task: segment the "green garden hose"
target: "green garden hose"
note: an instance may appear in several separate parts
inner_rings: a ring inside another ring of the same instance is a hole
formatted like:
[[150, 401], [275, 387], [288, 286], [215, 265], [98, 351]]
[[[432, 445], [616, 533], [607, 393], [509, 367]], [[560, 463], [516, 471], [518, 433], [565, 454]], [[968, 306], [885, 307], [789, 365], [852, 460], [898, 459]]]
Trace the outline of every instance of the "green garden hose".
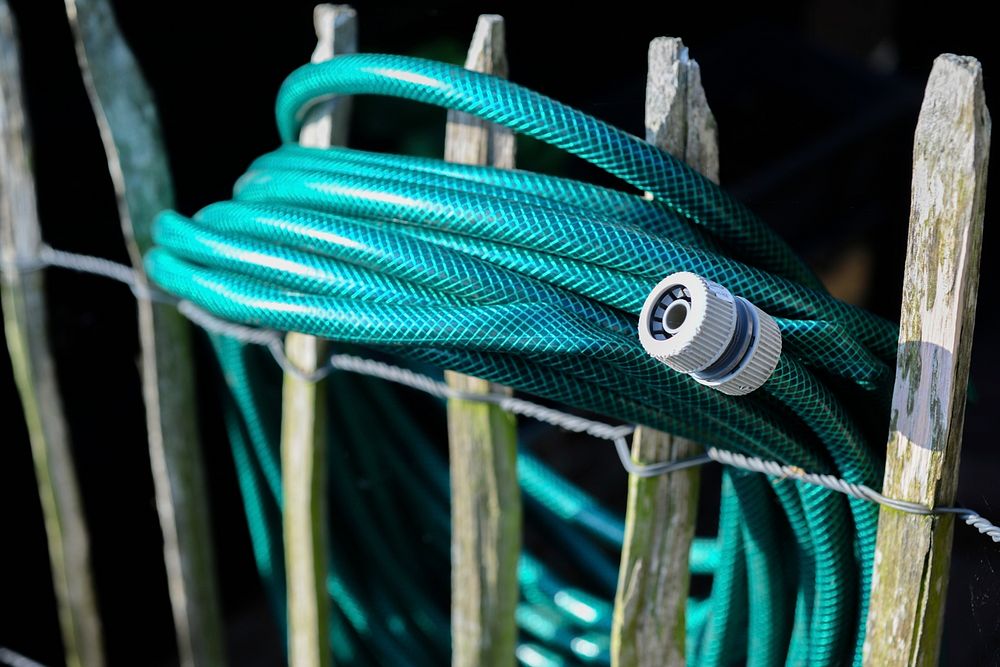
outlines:
[[[881, 445], [897, 327], [829, 296], [802, 262], [746, 208], [665, 152], [592, 117], [501, 79], [436, 62], [388, 55], [348, 55], [303, 67], [288, 77], [277, 99], [277, 119], [285, 145], [255, 161], [236, 185], [233, 200], [209, 205], [190, 218], [171, 211], [160, 215], [145, 266], [156, 284], [218, 317], [247, 325], [312, 334], [414, 366], [454, 369], [559, 403], [678, 434], [706, 444], [878, 487], [881, 477], [876, 445]], [[442, 665], [448, 654], [448, 467], [427, 431], [426, 409], [371, 380], [334, 372], [330, 380], [331, 644], [336, 658], [351, 663]], [[841, 664], [860, 660], [877, 521], [876, 506], [822, 488], [734, 471], [725, 473], [718, 541], [695, 541], [692, 572], [713, 577], [710, 598], [690, 601], [688, 660], [697, 665]], [[611, 595], [622, 534], [621, 521], [532, 456], [525, 444], [518, 464], [529, 520], [551, 527], [552, 550], [522, 556], [519, 660], [527, 665], [607, 663]], [[303, 117], [312, 104], [333, 95], [390, 95], [471, 113], [568, 151], [623, 181], [622, 191], [526, 171], [508, 171], [341, 148], [309, 149], [293, 144]], [[773, 316], [784, 341], [777, 368], [761, 389], [740, 398], [724, 395], [648, 356], [636, 336], [639, 308], [663, 275], [689, 270], [728, 288]], [[284, 605], [278, 458], [280, 372], [262, 351], [215, 334], [214, 341], [233, 409], [227, 421], [258, 564], [280, 619]]]

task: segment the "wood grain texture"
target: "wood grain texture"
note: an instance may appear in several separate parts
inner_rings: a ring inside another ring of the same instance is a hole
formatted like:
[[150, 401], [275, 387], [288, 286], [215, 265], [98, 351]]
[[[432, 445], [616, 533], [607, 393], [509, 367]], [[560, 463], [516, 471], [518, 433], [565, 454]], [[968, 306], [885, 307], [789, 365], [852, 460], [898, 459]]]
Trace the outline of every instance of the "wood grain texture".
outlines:
[[[675, 667], [685, 665], [685, 613], [690, 579], [688, 562], [697, 508], [699, 475], [697, 467], [651, 478], [629, 477], [625, 533], [612, 627], [612, 665], [619, 667]], [[646, 140], [676, 156], [718, 183], [719, 160], [716, 124], [702, 88], [699, 68], [679, 38], [655, 38], [649, 46], [646, 104]], [[684, 458], [700, 453], [700, 447], [692, 441], [645, 427], [638, 427], [633, 437], [632, 456], [636, 462], [646, 464]]]
[[[164, 543], [164, 555], [181, 665], [187, 666], [216, 666], [225, 662], [207, 496], [196, 418], [197, 410], [189, 324], [174, 307], [139, 298], [138, 305], [142, 380], [147, 430], [156, 501]], [[108, 0], [66, 0], [66, 7], [75, 38], [78, 61], [99, 128], [117, 200], [122, 228], [140, 287], [147, 286], [142, 257], [151, 245], [152, 225], [156, 213], [173, 205], [173, 189], [155, 105], [137, 62], [121, 34]]]
[[[284, 377], [282, 401], [281, 456], [283, 496], [283, 523], [287, 595], [289, 667], [325, 667], [332, 664], [329, 637], [330, 602], [327, 587], [327, 556], [325, 383], [310, 381], [287, 372]], [[357, 13], [347, 5], [318, 5], [313, 12], [317, 43], [311, 59], [313, 63], [328, 60], [339, 54], [356, 52], [357, 46]], [[335, 98], [311, 109], [298, 138], [301, 145], [322, 148], [346, 143], [350, 109], [350, 98]], [[285, 353], [290, 362], [307, 373], [315, 372], [327, 359], [327, 345], [322, 339], [290, 332], [285, 340]]]
[[[452, 666], [457, 667], [513, 666], [516, 635], [515, 612], [518, 596], [517, 568], [521, 542], [522, 510], [516, 467], [516, 424], [513, 416], [494, 405], [452, 400], [448, 404], [452, 532], [451, 558], [452, 562]], [[446, 130], [445, 159], [454, 162], [512, 168], [515, 162], [514, 137], [509, 130], [468, 115], [450, 110]], [[507, 76], [503, 18], [492, 14], [479, 17], [465, 65], [467, 69]], [[447, 383], [454, 388], [479, 393], [493, 391], [509, 393], [509, 389], [454, 372], [446, 372]]]
[[0, 282], [5, 334], [28, 431], [44, 519], [66, 661], [68, 667], [100, 667], [105, 663], [100, 620], [93, 586], [89, 542], [73, 459], [71, 445], [49, 343], [43, 271], [30, 269], [38, 262], [42, 241], [31, 162], [31, 136], [23, 98], [17, 30], [6, 0], [0, 0], [0, 266], [3, 270]]
[[[936, 58], [928, 83], [915, 134], [909, 232], [896, 373], [883, 493], [887, 496], [931, 506], [952, 504], [955, 496], [978, 287], [991, 124], [985, 103], [981, 66], [975, 59], [947, 54]], [[864, 656], [864, 665], [934, 665], [938, 661], [953, 528], [953, 518], [920, 516], [881, 508]]]

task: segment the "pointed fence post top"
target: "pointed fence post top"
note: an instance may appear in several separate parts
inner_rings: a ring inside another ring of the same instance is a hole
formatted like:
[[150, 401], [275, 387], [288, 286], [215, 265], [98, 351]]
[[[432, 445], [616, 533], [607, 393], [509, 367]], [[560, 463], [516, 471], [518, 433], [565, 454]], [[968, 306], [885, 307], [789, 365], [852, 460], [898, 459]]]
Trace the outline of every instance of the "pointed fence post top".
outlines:
[[680, 38], [658, 37], [649, 44], [645, 110], [647, 142], [667, 151], [707, 177], [714, 182], [719, 183], [719, 157], [717, 124], [709, 106], [701, 81], [700, 67], [696, 61], [690, 58], [688, 49]]
[[[357, 52], [358, 29], [357, 11], [348, 5], [319, 4], [314, 9], [314, 24], [317, 40], [310, 62], [317, 63], [330, 60], [333, 56]], [[299, 145], [320, 148], [347, 144], [351, 102], [350, 98], [336, 97], [318, 104], [310, 109], [299, 135]]]
[[467, 55], [464, 68], [472, 70], [489, 73], [506, 78], [509, 74], [505, 40], [505, 24], [502, 16], [493, 14], [485, 14], [479, 16]]

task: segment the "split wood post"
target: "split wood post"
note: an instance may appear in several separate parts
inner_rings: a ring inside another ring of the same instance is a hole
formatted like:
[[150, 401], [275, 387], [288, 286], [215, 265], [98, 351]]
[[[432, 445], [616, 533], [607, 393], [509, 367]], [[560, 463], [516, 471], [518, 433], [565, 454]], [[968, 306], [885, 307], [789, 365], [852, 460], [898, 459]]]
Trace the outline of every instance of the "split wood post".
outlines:
[[[451, 547], [451, 615], [453, 667], [496, 667], [513, 665], [516, 638], [515, 611], [519, 595], [517, 571], [521, 542], [522, 508], [516, 469], [516, 423], [514, 417], [500, 408], [486, 403], [448, 400], [452, 530]], [[463, 113], [449, 111], [444, 159], [458, 163], [513, 168], [516, 155], [512, 131]], [[502, 76], [507, 76], [504, 24], [502, 16], [481, 15], [478, 20], [465, 65], [469, 69]], [[445, 374], [450, 387], [473, 393], [510, 392], [508, 388], [450, 371]]]
[[[697, 467], [651, 478], [629, 477], [624, 541], [613, 617], [611, 647], [612, 663], [615, 667], [680, 666], [685, 664], [686, 607], [690, 578], [688, 564], [698, 501], [699, 475]], [[716, 124], [702, 88], [699, 67], [679, 38], [654, 38], [649, 47], [646, 98], [646, 135], [649, 142], [683, 160], [715, 182], [719, 180], [719, 160]], [[700, 446], [689, 440], [641, 426], [633, 436], [632, 459], [643, 464], [687, 458], [700, 452]]]
[[[210, 667], [224, 664], [224, 643], [217, 590], [208, 501], [198, 434], [190, 325], [175, 307], [139, 297], [138, 304], [143, 395], [146, 409], [146, 422], [157, 509], [164, 542], [164, 555], [181, 666]], [[155, 105], [138, 64], [119, 30], [108, 0], [66, 0], [67, 13], [74, 33], [78, 61], [99, 128], [117, 200], [120, 219], [140, 293], [149, 288], [143, 265], [143, 255], [151, 247], [154, 216], [173, 205], [173, 189]]]
[[[329, 636], [329, 596], [327, 588], [327, 530], [325, 385], [287, 372], [284, 377], [282, 403], [281, 458], [283, 498], [283, 532], [286, 570], [289, 667], [325, 667], [332, 664]], [[314, 9], [314, 21], [318, 41], [311, 62], [322, 62], [340, 54], [355, 52], [357, 47], [357, 14], [350, 6], [321, 4]], [[345, 144], [350, 111], [350, 98], [335, 98], [312, 109], [299, 135], [300, 145], [319, 148]], [[285, 340], [285, 354], [291, 363], [306, 373], [313, 373], [324, 366], [328, 356], [326, 342], [319, 338], [290, 332]]]
[[70, 441], [48, 337], [44, 275], [40, 268], [42, 241], [31, 162], [31, 141], [27, 112], [24, 105], [16, 26], [6, 0], [0, 0], [0, 268], [0, 285], [6, 338], [28, 430], [43, 513], [67, 666], [72, 667], [101, 667], [105, 661], [90, 561], [89, 540], [79, 494]]
[[[985, 103], [980, 62], [972, 58], [945, 54], [935, 59], [915, 132], [910, 220], [895, 381], [883, 492], [886, 496], [930, 506], [953, 504], [955, 497], [978, 288], [991, 122]], [[863, 663], [867, 666], [904, 665], [935, 665], [938, 661], [953, 530], [952, 516], [922, 516], [881, 507]]]

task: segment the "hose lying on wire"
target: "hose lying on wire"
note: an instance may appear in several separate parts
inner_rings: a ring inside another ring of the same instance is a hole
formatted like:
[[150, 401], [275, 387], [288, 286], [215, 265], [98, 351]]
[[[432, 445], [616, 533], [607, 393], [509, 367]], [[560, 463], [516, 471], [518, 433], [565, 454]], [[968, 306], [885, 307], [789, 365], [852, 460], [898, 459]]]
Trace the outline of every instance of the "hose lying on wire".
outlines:
[[[895, 325], [830, 297], [800, 260], [746, 208], [668, 154], [614, 127], [515, 84], [441, 63], [388, 55], [347, 55], [294, 71], [280, 90], [276, 112], [284, 146], [256, 160], [238, 182], [232, 200], [209, 205], [190, 218], [171, 211], [160, 215], [146, 269], [159, 286], [226, 320], [281, 330], [302, 332], [434, 367], [453, 369], [574, 407], [689, 437], [699, 442], [879, 488], [881, 464], [872, 453], [884, 442], [888, 389], [897, 337]], [[448, 471], [411, 406], [376, 383], [335, 373], [330, 380], [332, 647], [339, 659], [394, 664], [442, 664], [448, 653]], [[813, 486], [732, 471], [725, 473], [718, 539], [695, 542], [694, 572], [713, 576], [710, 597], [691, 601], [687, 619], [691, 664], [834, 665], [860, 660], [876, 531], [877, 506]], [[522, 560], [519, 659], [529, 666], [607, 662], [609, 617], [621, 537], [621, 521], [524, 452], [519, 467], [531, 519], [546, 527], [558, 557], [526, 554]], [[390, 95], [471, 113], [575, 154], [623, 181], [622, 191], [546, 175], [339, 148], [309, 149], [293, 144], [302, 119], [312, 104], [333, 95]], [[692, 271], [746, 298], [776, 318], [784, 347], [775, 372], [761, 389], [741, 398], [724, 395], [648, 357], [635, 334], [639, 310], [654, 284], [674, 271]], [[213, 338], [234, 405], [228, 421], [258, 562], [283, 620], [277, 372], [254, 350], [217, 335]]]

